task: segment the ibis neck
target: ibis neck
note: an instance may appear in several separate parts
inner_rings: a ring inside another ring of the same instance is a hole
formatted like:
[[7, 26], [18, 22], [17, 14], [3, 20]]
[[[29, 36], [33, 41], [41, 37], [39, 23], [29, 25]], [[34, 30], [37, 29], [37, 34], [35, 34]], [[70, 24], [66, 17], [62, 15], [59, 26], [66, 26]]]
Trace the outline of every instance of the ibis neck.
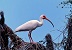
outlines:
[[40, 26], [44, 25], [43, 24], [43, 20], [44, 19], [40, 18]]

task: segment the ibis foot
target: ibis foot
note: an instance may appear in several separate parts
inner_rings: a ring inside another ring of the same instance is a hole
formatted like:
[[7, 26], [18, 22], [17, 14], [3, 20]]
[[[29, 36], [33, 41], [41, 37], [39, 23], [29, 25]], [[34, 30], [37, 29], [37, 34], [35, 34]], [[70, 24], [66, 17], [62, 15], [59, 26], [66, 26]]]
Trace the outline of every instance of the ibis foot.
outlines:
[[31, 42], [30, 43], [35, 44], [37, 43], [33, 41], [29, 41]]

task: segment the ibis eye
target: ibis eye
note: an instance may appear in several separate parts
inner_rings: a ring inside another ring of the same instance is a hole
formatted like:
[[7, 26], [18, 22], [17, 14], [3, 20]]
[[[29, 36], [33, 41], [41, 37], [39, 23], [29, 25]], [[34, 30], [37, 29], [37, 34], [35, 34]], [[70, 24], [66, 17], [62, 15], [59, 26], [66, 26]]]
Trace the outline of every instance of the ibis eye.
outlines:
[[44, 19], [47, 17], [43, 16], [43, 20]]
[[45, 17], [44, 15], [43, 17]]

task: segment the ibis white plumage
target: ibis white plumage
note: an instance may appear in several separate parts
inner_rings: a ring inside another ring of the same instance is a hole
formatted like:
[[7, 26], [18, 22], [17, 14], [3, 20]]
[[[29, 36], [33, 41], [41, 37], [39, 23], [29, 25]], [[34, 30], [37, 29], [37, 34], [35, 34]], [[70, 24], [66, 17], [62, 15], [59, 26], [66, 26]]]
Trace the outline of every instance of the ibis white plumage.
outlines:
[[29, 31], [28, 35], [31, 43], [32, 41], [33, 43], [33, 40], [31, 36], [31, 32], [37, 28], [38, 27], [39, 27], [43, 25], [43, 20], [45, 19], [49, 21], [52, 25], [54, 27], [53, 23], [47, 18], [46, 17], [43, 13], [40, 17], [40, 21], [36, 20], [31, 20], [21, 25], [15, 29], [15, 32], [25, 31]]

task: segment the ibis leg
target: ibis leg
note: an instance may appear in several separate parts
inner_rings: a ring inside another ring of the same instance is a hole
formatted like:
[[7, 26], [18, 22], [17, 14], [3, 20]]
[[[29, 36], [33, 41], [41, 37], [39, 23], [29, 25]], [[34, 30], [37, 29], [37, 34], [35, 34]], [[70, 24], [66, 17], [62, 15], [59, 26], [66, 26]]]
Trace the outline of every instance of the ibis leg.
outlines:
[[28, 35], [30, 40], [30, 43], [34, 41], [33, 40], [31, 36], [31, 32], [33, 31], [29, 31]]

